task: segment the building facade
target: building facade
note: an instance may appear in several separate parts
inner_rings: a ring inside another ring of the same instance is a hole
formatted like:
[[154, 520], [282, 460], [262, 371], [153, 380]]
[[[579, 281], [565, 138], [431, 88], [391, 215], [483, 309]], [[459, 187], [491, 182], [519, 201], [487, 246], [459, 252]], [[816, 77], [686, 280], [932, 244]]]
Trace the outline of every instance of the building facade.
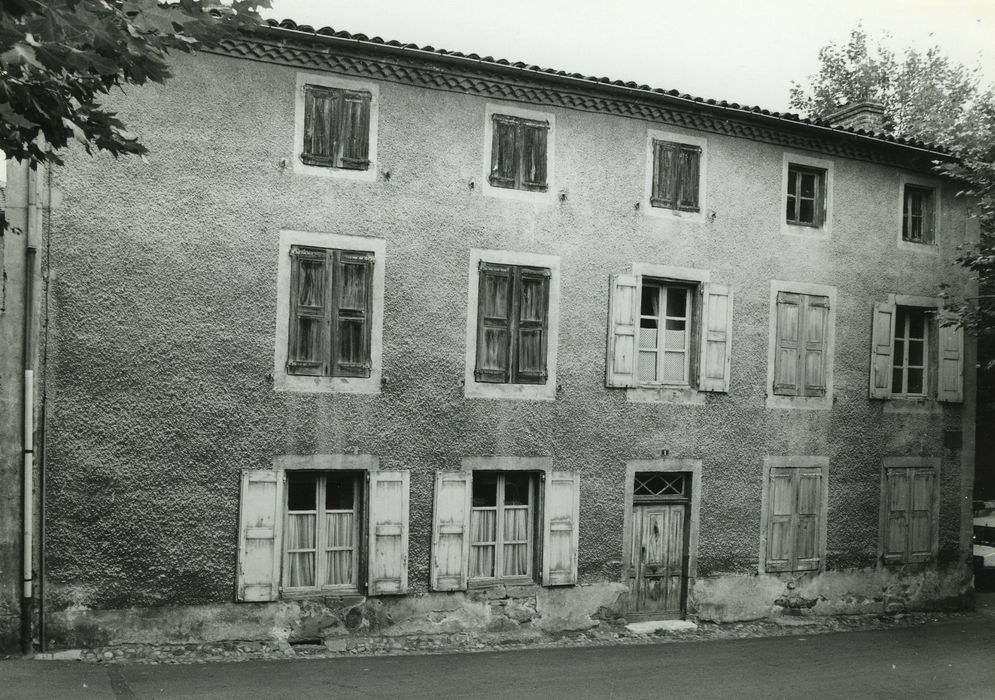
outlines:
[[[69, 153], [66, 166], [36, 178], [43, 214], [38, 234], [37, 433], [34, 629], [53, 647], [243, 639], [299, 640], [442, 633], [529, 633], [590, 627], [607, 618], [677, 617], [730, 622], [790, 613], [841, 614], [962, 606], [971, 594], [969, 505], [974, 453], [974, 346], [943, 321], [940, 284], [969, 293], [968, 276], [949, 262], [975, 235], [968, 204], [930, 170], [942, 153], [920, 144], [646, 88], [283, 24], [200, 55], [175, 57], [175, 79], [112, 97], [113, 107], [151, 152], [146, 162]], [[20, 451], [7, 448], [2, 468], [19, 484]], [[2, 534], [16, 562], [21, 527], [13, 521]], [[32, 241], [7, 239], [5, 265]]]

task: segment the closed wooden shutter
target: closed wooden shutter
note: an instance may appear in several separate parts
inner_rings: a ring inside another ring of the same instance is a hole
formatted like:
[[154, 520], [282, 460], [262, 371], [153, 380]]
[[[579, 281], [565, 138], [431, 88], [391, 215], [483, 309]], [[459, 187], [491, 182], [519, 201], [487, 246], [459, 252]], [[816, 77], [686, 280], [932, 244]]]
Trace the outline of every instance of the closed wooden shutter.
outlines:
[[803, 392], [805, 396], [826, 396], [826, 379], [825, 375], [829, 310], [829, 297], [804, 295], [805, 306], [803, 315], [804, 321], [804, 330], [801, 363], [804, 374]]
[[939, 330], [939, 357], [938, 400], [944, 402], [959, 403], [963, 402], [963, 329], [960, 327], [940, 325]]
[[281, 532], [283, 501], [283, 473], [276, 470], [247, 470], [242, 472], [239, 526], [239, 548], [236, 581], [236, 600], [246, 602], [271, 601], [278, 600], [281, 552]]
[[936, 476], [932, 469], [913, 469], [911, 475], [910, 502], [909, 506], [910, 522], [909, 545], [909, 560], [913, 562], [920, 562], [929, 561], [933, 555], [933, 546], [936, 530], [936, 524], [934, 518], [935, 480]]
[[466, 590], [467, 586], [470, 538], [469, 534], [471, 483], [471, 476], [468, 472], [440, 473], [436, 473], [435, 492], [431, 583], [434, 591]]
[[512, 382], [526, 384], [545, 384], [547, 379], [546, 367], [548, 338], [548, 306], [550, 270], [541, 268], [517, 268], [515, 283], [517, 313], [513, 331], [515, 344]]
[[290, 314], [288, 334], [288, 356], [286, 369], [288, 374], [320, 376], [327, 373], [330, 326], [329, 250], [292, 246], [291, 251]]
[[654, 141], [654, 157], [653, 190], [651, 198], [651, 205], [664, 208], [676, 208], [677, 202], [678, 164], [678, 151], [677, 144], [661, 141]]
[[869, 398], [885, 399], [891, 396], [891, 388], [896, 309], [894, 304], [886, 303], [877, 303], [873, 308], [869, 387]]
[[886, 564], [903, 563], [908, 560], [909, 527], [910, 477], [911, 469], [886, 469], [886, 496], [885, 531], [883, 546], [883, 558]]
[[510, 381], [512, 343], [512, 314], [514, 305], [513, 292], [514, 271], [511, 266], [481, 262], [479, 268], [476, 363], [474, 376], [477, 382], [492, 382], [503, 383]]
[[638, 385], [636, 370], [636, 350], [638, 343], [640, 277], [633, 275], [620, 274], [610, 276], [610, 283], [606, 367], [606, 387], [634, 387]]
[[522, 163], [521, 168], [523, 188], [532, 191], [547, 191], [547, 139], [549, 124], [544, 122], [525, 122], [522, 126]]
[[336, 166], [337, 156], [340, 145], [340, 133], [341, 91], [317, 85], [304, 85], [305, 104], [303, 150], [300, 157], [305, 164], [319, 166], [331, 167]]
[[773, 572], [819, 570], [821, 563], [822, 489], [822, 472], [819, 468], [796, 467], [776, 467], [770, 469], [768, 490], [767, 539], [766, 571]]
[[409, 471], [369, 472], [369, 500], [368, 595], [402, 594], [407, 592], [407, 571]]
[[679, 149], [679, 163], [676, 202], [677, 208], [683, 211], [699, 212], [699, 179], [701, 147], [682, 144]]
[[719, 392], [728, 392], [730, 380], [732, 325], [732, 289], [726, 286], [715, 284], [707, 284], [702, 295], [703, 301], [700, 373], [698, 388], [702, 391]]
[[520, 149], [517, 136], [518, 131], [516, 121], [510, 118], [499, 115], [493, 115], [493, 130], [491, 154], [491, 171], [489, 179], [490, 184], [497, 187], [514, 188], [516, 184], [516, 175], [520, 158]]
[[776, 311], [776, 336], [773, 392], [777, 395], [801, 396], [802, 379], [799, 363], [799, 353], [801, 348], [802, 316], [803, 301], [802, 295], [780, 291], [777, 296]]
[[333, 345], [334, 354], [332, 364], [334, 376], [369, 377], [371, 369], [371, 351], [372, 284], [374, 264], [374, 256], [370, 253], [347, 251], [335, 251], [335, 304], [332, 311]]
[[552, 472], [547, 477], [544, 488], [543, 519], [543, 567], [542, 584], [547, 586], [570, 585], [577, 583], [578, 529], [579, 501], [579, 474], [571, 472]]
[[820, 540], [822, 479], [821, 470], [797, 468], [795, 478], [797, 491], [794, 560], [792, 569], [796, 571], [818, 570], [821, 562], [819, 538]]
[[339, 167], [346, 169], [368, 170], [369, 166], [370, 115], [371, 93], [363, 91], [343, 91], [342, 98], [342, 117], [339, 121], [341, 126], [340, 141], [342, 145], [342, 155]]
[[767, 552], [765, 568], [766, 572], [780, 572], [792, 570], [795, 540], [794, 533], [794, 516], [796, 495], [794, 479], [795, 469], [771, 468], [768, 489]]
[[923, 242], [931, 244], [935, 242], [936, 231], [935, 212], [935, 206], [934, 199], [940, 194], [935, 190], [925, 190], [923, 196], [922, 228], [923, 236]]
[[894, 564], [930, 561], [934, 555], [934, 544], [936, 540], [935, 503], [936, 474], [932, 468], [892, 468], [885, 471], [886, 504], [883, 555], [885, 563]]

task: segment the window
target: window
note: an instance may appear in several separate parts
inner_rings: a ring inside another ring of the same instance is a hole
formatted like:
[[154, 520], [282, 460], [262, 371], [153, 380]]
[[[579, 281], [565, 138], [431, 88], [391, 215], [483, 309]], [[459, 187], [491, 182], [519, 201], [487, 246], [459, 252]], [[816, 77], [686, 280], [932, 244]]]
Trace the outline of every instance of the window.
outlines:
[[888, 302], [876, 304], [873, 311], [871, 352], [870, 397], [920, 400], [932, 398], [948, 402], [961, 402], [963, 397], [962, 383], [963, 367], [963, 332], [961, 328], [943, 325], [939, 308], [940, 300], [924, 297], [907, 297], [893, 294]]
[[787, 177], [786, 222], [790, 224], [817, 227], [821, 227], [824, 220], [825, 210], [826, 171], [794, 164], [789, 164]]
[[653, 155], [654, 163], [651, 204], [654, 207], [691, 212], [699, 212], [699, 177], [702, 148], [696, 145], [653, 139]]
[[402, 593], [407, 591], [408, 471], [377, 471], [376, 458], [364, 455], [277, 456], [275, 469], [243, 471], [242, 478], [239, 548], [236, 595], [239, 601], [273, 601], [284, 595], [359, 593], [382, 595]]
[[381, 382], [385, 242], [381, 239], [333, 234], [290, 231], [280, 231], [277, 283], [276, 330], [274, 361], [274, 390], [281, 391], [379, 393]]
[[828, 296], [804, 294], [781, 291], [777, 293], [776, 340], [773, 391], [774, 395], [820, 397], [827, 395], [826, 362], [830, 304]]
[[[937, 487], [936, 466], [914, 459], [890, 458], [885, 460], [882, 501], [882, 559], [885, 564], [900, 564], [929, 561], [935, 555], [937, 539], [936, 526]], [[916, 466], [910, 466], [908, 462], [915, 462]]]
[[934, 192], [932, 188], [905, 183], [903, 187], [902, 228], [902, 240], [907, 242], [927, 244], [932, 244], [935, 240]]
[[489, 179], [490, 186], [511, 189], [542, 192], [547, 191], [547, 137], [550, 127], [549, 121], [502, 114], [492, 114], [492, 127], [491, 164]]
[[471, 255], [470, 293], [468, 303], [466, 395], [472, 397], [555, 399], [555, 362], [559, 261], [557, 257], [499, 251], [472, 250]]
[[290, 317], [287, 373], [293, 375], [370, 377], [370, 352], [373, 254], [366, 252], [292, 246], [290, 252], [292, 260], [291, 275]]
[[819, 571], [822, 566], [825, 548], [826, 477], [828, 469], [828, 459], [819, 457], [765, 457], [764, 520], [764, 546], [763, 559], [765, 572]]
[[[469, 586], [504, 582], [519, 583], [537, 580], [547, 586], [574, 584], [577, 580], [577, 531], [579, 480], [577, 473], [548, 471], [549, 458], [480, 457], [464, 459], [464, 471], [436, 474], [432, 568], [432, 586], [434, 590], [464, 590]], [[491, 469], [495, 466], [514, 466], [510, 469]]]
[[732, 310], [732, 293], [728, 287], [703, 281], [708, 276], [699, 271], [639, 265], [637, 269], [699, 278], [693, 281], [638, 274], [613, 276], [611, 282], [606, 383], [607, 387], [669, 387], [722, 392], [728, 391], [729, 377]]

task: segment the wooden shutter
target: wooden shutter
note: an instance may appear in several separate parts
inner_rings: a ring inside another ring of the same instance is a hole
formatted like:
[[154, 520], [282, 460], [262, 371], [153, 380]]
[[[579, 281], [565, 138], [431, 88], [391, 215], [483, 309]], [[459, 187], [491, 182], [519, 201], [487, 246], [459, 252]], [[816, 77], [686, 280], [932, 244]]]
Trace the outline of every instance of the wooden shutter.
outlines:
[[795, 543], [794, 530], [794, 517], [796, 496], [794, 478], [795, 470], [790, 468], [771, 468], [768, 487], [767, 548], [765, 572], [780, 572], [792, 570]]
[[770, 469], [768, 489], [767, 550], [765, 570], [770, 572], [819, 570], [821, 562], [822, 469], [802, 467], [776, 467]]
[[571, 585], [577, 583], [578, 529], [579, 501], [579, 474], [572, 472], [552, 472], [547, 477], [544, 491], [543, 522], [542, 584], [546, 586]]
[[331, 326], [333, 330], [332, 376], [370, 377], [371, 368], [372, 283], [374, 267], [374, 257], [372, 253], [348, 251], [334, 251], [334, 270], [335, 302], [332, 308]]
[[407, 592], [407, 569], [409, 472], [405, 471], [369, 472], [369, 498], [368, 595], [402, 594]]
[[923, 221], [922, 225], [923, 231], [923, 242], [933, 244], [936, 239], [935, 205], [934, 200], [939, 194], [937, 190], [925, 189], [923, 192]]
[[903, 563], [908, 560], [910, 484], [909, 478], [911, 470], [903, 468], [885, 470], [885, 531], [883, 539], [883, 559], [885, 563], [892, 564]]
[[677, 208], [683, 211], [699, 212], [699, 180], [701, 147], [682, 144], [679, 149], [679, 160], [677, 190]]
[[303, 375], [320, 376], [327, 373], [329, 351], [328, 347], [330, 331], [330, 271], [329, 250], [292, 246], [291, 253], [290, 313], [288, 335], [287, 373], [291, 375]]
[[515, 269], [514, 300], [516, 310], [513, 331], [514, 353], [512, 382], [526, 384], [545, 384], [547, 379], [548, 314], [550, 270], [543, 268], [523, 268]]
[[661, 141], [654, 141], [654, 163], [653, 188], [650, 205], [665, 208], [676, 208], [678, 172], [678, 153], [677, 144]]
[[873, 308], [869, 387], [869, 398], [884, 399], [890, 398], [891, 388], [896, 309], [895, 304], [885, 303], [877, 303]]
[[371, 93], [364, 91], [342, 91], [342, 115], [339, 121], [341, 129], [339, 139], [342, 146], [342, 155], [339, 167], [346, 169], [368, 170], [369, 166], [370, 115]]
[[431, 584], [433, 590], [442, 591], [463, 590], [467, 588], [469, 553], [469, 529], [471, 501], [471, 475], [466, 472], [443, 473], [438, 471], [435, 483], [434, 522], [432, 552]]
[[492, 186], [510, 188], [515, 188], [516, 174], [520, 159], [517, 132], [517, 125], [514, 119], [500, 115], [493, 115], [492, 158], [489, 181]]
[[476, 361], [474, 376], [477, 382], [491, 382], [504, 383], [510, 380], [512, 342], [511, 320], [514, 306], [513, 295], [514, 269], [510, 266], [481, 262], [479, 266]]
[[806, 295], [803, 297], [805, 304], [803, 315], [803, 342], [799, 364], [804, 374], [803, 395], [808, 396], [826, 396], [826, 379], [825, 374], [829, 311], [829, 298], [824, 296], [814, 296]]
[[820, 539], [822, 499], [822, 473], [820, 469], [795, 468], [795, 478], [797, 495], [795, 513], [795, 544], [793, 554], [794, 560], [792, 570], [799, 571], [818, 570], [821, 562], [820, 549]]
[[802, 295], [778, 291], [776, 307], [776, 331], [773, 394], [795, 396], [801, 395], [802, 381], [799, 363], [799, 353], [801, 346], [802, 320]]
[[304, 164], [328, 167], [336, 166], [337, 153], [340, 146], [340, 136], [341, 90], [309, 84], [304, 86], [305, 104], [303, 150], [300, 157]]
[[909, 561], [916, 562], [928, 561], [932, 558], [935, 527], [934, 517], [935, 475], [933, 469], [912, 469], [910, 474], [911, 482], [909, 492], [910, 499], [909, 508]]
[[939, 355], [938, 400], [944, 402], [959, 403], [963, 402], [963, 329], [960, 327], [940, 325], [939, 330]]
[[636, 359], [638, 343], [640, 276], [622, 274], [610, 276], [610, 285], [606, 366], [606, 387], [638, 387], [636, 367]]
[[700, 373], [698, 387], [700, 391], [721, 392], [728, 392], [730, 380], [732, 324], [732, 290], [727, 285], [709, 284], [704, 287], [702, 297], [703, 301]]
[[239, 549], [236, 582], [236, 600], [246, 602], [272, 601], [278, 599], [281, 553], [281, 532], [283, 505], [283, 472], [275, 470], [247, 470], [242, 472], [239, 526]]
[[547, 122], [537, 122], [527, 121], [522, 124], [522, 150], [521, 177], [523, 189], [534, 191], [547, 191], [547, 138], [549, 127]]

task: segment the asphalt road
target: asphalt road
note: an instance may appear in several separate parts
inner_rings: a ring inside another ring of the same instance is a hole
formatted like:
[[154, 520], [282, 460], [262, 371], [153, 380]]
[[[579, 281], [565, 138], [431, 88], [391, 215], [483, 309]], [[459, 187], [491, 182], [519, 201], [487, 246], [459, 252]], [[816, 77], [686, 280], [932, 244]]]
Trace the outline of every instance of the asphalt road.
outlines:
[[417, 699], [454, 698], [616, 698], [620, 699], [701, 698], [912, 698], [995, 699], [995, 599], [992, 595], [975, 614], [955, 620], [907, 628], [791, 637], [590, 648], [533, 650], [442, 655], [325, 659], [301, 659], [190, 665], [99, 665], [71, 662], [20, 660], [0, 662], [0, 697], [29, 700], [35, 698], [405, 698]]

